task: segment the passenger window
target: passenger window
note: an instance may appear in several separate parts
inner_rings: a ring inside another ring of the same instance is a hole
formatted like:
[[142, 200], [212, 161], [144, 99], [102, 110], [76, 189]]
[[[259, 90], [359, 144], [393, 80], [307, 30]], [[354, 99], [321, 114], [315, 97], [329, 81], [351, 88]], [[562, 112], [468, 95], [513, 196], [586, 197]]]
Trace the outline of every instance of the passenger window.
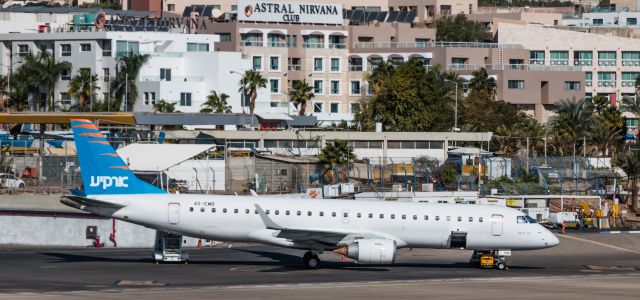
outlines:
[[250, 210], [249, 209], [245, 209], [245, 213], [248, 214], [250, 213]]
[[426, 222], [429, 218], [428, 217], [428, 215], [424, 215], [424, 219]]
[[446, 219], [447, 221], [451, 221], [451, 217], [449, 216], [447, 216]]
[[344, 212], [346, 213], [343, 213], [343, 217], [346, 218], [348, 217], [348, 213]]
[[307, 215], [310, 216], [312, 216], [312, 212], [310, 211], [308, 211]]
[[479, 217], [479, 221], [478, 219], [479, 222], [483, 222], [483, 217]]
[[279, 210], [275, 210], [275, 215], [279, 215]]
[[469, 222], [473, 222], [473, 217], [469, 217], [468, 221], [469, 219]]
[[440, 220], [439, 216], [435, 216], [435, 221], [439, 221]]
[[524, 216], [518, 216], [517, 219], [517, 223], [521, 224], [522, 223], [527, 223], [527, 222]]
[[290, 215], [290, 211], [288, 210], [286, 210], [285, 213], [285, 215], [288, 215], [286, 216]]
[[357, 213], [357, 218], [361, 218], [361, 213]]
[[216, 212], [216, 208], [212, 208], [211, 211], [213, 213], [215, 213]]
[[270, 210], [266, 210], [265, 212], [268, 216], [270, 214]]
[[205, 211], [205, 208], [203, 207], [201, 207], [200, 211], [203, 212]]
[[237, 214], [239, 210], [238, 209], [234, 209], [234, 213], [236, 213]]
[[319, 216], [322, 216], [320, 217], [324, 216], [324, 212], [320, 211], [322, 212], [319, 212]]
[[227, 213], [227, 208], [224, 208], [223, 211], [223, 213]]
[[391, 214], [390, 217], [391, 219], [395, 219], [395, 214]]
[[373, 214], [371, 213], [370, 212], [368, 216], [370, 217], [368, 218], [373, 218]]
[[462, 221], [462, 217], [460, 216], [459, 215], [457, 219], [459, 223], [460, 222]]
[[254, 214], [258, 214], [259, 213], [257, 209], [255, 211], [254, 209]]
[[332, 212], [332, 217], [336, 217], [336, 212]]
[[297, 213], [297, 216], [301, 216], [301, 211], [297, 211], [296, 215]]
[[384, 214], [380, 214], [379, 216], [381, 220], [382, 219], [384, 218]]
[[193, 206], [192, 208], [191, 206], [189, 209], [190, 212], [193, 212], [194, 210]]
[[413, 220], [417, 220], [418, 218], [418, 216], [417, 215], [413, 215]]
[[403, 220], [406, 219], [406, 215], [403, 214], [401, 217]]

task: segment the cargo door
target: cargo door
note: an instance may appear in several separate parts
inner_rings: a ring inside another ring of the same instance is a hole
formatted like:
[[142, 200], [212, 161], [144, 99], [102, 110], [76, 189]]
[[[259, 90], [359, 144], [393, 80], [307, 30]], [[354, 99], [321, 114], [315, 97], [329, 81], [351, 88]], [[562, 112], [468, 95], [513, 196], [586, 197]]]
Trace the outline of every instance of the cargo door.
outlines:
[[179, 224], [180, 216], [180, 204], [178, 203], [169, 203], [168, 206], [168, 223], [172, 225], [176, 225]]
[[503, 233], [503, 215], [495, 214], [493, 215], [492, 216], [492, 234], [495, 236], [501, 236]]

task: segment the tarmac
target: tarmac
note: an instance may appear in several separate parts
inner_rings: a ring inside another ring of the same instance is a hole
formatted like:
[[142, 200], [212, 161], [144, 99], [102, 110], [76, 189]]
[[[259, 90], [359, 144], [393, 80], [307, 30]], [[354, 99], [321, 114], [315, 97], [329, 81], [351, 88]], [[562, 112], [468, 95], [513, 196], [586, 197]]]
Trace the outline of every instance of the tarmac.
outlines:
[[306, 270], [301, 263], [302, 251], [250, 244], [219, 244], [215, 246], [188, 250], [191, 257], [189, 264], [152, 264], [150, 249], [43, 248], [0, 246], [0, 299], [144, 299], [209, 298], [232, 299], [277, 299], [381, 298], [508, 299], [538, 299], [542, 297], [568, 299], [600, 298], [613, 299], [637, 299], [640, 294], [640, 234], [610, 234], [570, 232], [560, 237], [561, 245], [545, 250], [514, 252], [507, 271], [469, 268], [467, 263], [471, 252], [460, 250], [401, 249], [394, 265], [362, 265], [343, 261], [337, 254], [329, 253], [321, 254], [322, 264], [319, 270]]

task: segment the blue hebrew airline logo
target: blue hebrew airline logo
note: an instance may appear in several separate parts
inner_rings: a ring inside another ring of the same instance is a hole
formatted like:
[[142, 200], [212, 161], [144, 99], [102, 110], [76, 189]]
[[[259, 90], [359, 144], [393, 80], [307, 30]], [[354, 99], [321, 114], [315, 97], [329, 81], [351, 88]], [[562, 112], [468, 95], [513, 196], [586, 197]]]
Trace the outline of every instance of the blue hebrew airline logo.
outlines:
[[128, 176], [91, 176], [91, 180], [90, 185], [92, 187], [97, 187], [102, 186], [103, 191], [104, 190], [113, 186], [120, 188], [124, 188], [128, 187]]

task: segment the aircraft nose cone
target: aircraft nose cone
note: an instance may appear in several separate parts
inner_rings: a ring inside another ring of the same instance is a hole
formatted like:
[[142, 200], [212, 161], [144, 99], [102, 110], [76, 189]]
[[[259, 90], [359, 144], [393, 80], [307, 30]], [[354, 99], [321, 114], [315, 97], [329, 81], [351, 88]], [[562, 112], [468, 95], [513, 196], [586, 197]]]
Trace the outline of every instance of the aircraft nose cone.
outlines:
[[549, 231], [548, 230], [544, 236], [544, 240], [545, 244], [549, 247], [551, 247], [555, 246], [559, 244], [559, 239], [551, 232]]

